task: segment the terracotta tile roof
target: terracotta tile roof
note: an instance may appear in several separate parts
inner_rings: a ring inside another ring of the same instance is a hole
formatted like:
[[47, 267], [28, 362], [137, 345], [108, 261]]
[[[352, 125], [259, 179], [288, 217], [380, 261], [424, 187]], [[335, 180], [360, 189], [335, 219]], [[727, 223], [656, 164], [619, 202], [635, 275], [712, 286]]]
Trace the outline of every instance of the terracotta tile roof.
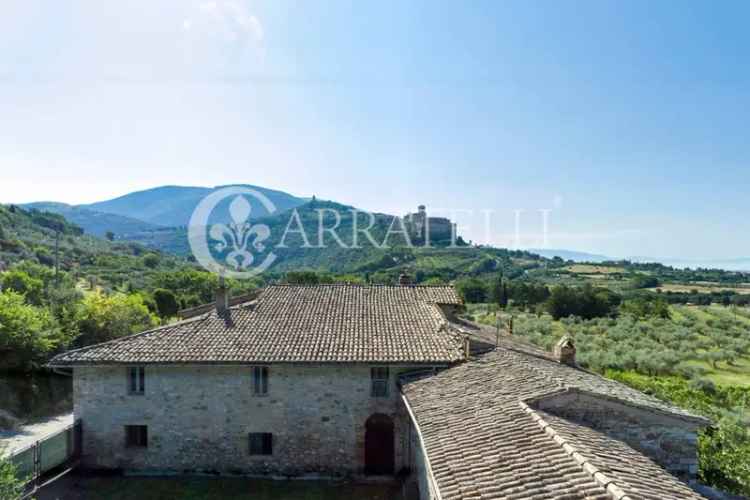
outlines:
[[458, 322], [450, 322], [450, 328], [456, 330], [458, 334], [468, 336], [471, 340], [476, 339], [487, 345], [494, 347], [495, 343], [510, 356], [514, 354], [518, 372], [529, 371], [545, 376], [549, 380], [554, 381], [555, 385], [536, 397], [542, 397], [562, 388], [576, 388], [584, 392], [595, 394], [599, 397], [613, 399], [635, 406], [676, 416], [705, 426], [711, 423], [708, 419], [696, 415], [681, 408], [667, 403], [620, 383], [581, 368], [573, 368], [557, 362], [550, 353], [520, 338], [511, 336], [502, 330], [500, 336], [495, 336], [495, 328], [488, 326], [462, 320]]
[[686, 485], [675, 478], [645, 456], [624, 443], [586, 426], [579, 425], [563, 418], [538, 410], [529, 409], [527, 411], [553, 440], [556, 436], [560, 446], [568, 445], [567, 450], [576, 461], [594, 468], [601, 477], [600, 483], [613, 485], [629, 498], [649, 500], [683, 500], [704, 498]]
[[[627, 445], [595, 431], [530, 408], [524, 403], [571, 388], [579, 388], [587, 392], [688, 420], [695, 425], [707, 424], [706, 420], [689, 414], [616, 382], [605, 379], [589, 372], [557, 363], [546, 353], [501, 336], [498, 348], [466, 363], [455, 366], [428, 378], [403, 382], [402, 391], [420, 431], [427, 456], [443, 500], [476, 499], [621, 498], [593, 472], [595, 465], [628, 495], [622, 498], [656, 498], [641, 495], [651, 482], [658, 483], [659, 498], [701, 498], [676, 478]], [[589, 464], [585, 467], [538, 421], [549, 418], [550, 427], [578, 448]], [[631, 471], [615, 471], [617, 459]]]
[[153, 330], [58, 355], [49, 364], [55, 366], [93, 364], [146, 363], [277, 363], [310, 362], [448, 363], [463, 359], [463, 341], [459, 334], [449, 328], [437, 304], [460, 304], [461, 300], [451, 286], [306, 285], [275, 285], [267, 288], [255, 301], [230, 308], [228, 313], [220, 317], [215, 310], [197, 317]]

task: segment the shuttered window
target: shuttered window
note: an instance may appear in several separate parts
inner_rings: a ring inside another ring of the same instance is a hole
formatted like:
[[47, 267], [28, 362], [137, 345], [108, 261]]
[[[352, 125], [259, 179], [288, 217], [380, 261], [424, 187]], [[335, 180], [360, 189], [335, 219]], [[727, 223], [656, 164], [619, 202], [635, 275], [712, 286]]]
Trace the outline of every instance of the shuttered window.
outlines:
[[249, 451], [250, 455], [272, 455], [273, 435], [270, 433], [249, 433]]
[[268, 376], [269, 372], [268, 367], [262, 366], [254, 366], [253, 369], [253, 395], [268, 395]]
[[143, 395], [145, 391], [145, 371], [144, 367], [129, 367], [127, 371], [128, 377], [128, 393], [135, 395]]
[[371, 370], [371, 397], [389, 397], [389, 367], [373, 367]]
[[135, 447], [139, 447], [144, 448], [148, 446], [148, 428], [144, 425], [125, 425], [126, 443], [126, 447], [132, 448]]

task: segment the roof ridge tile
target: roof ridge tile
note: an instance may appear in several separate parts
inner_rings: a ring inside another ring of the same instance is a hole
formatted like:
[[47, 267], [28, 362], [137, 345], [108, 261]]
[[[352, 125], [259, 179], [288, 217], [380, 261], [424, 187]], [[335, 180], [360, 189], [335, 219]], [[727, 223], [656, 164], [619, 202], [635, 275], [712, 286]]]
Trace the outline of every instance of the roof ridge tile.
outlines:
[[556, 430], [533, 409], [524, 402], [522, 400], [519, 404], [522, 410], [530, 416], [539, 426], [544, 433], [551, 437], [554, 442], [561, 446], [563, 450], [599, 484], [616, 500], [632, 500], [616, 483], [616, 482], [605, 474], [587, 458], [578, 451], [576, 447], [567, 442], [563, 437], [558, 434]]

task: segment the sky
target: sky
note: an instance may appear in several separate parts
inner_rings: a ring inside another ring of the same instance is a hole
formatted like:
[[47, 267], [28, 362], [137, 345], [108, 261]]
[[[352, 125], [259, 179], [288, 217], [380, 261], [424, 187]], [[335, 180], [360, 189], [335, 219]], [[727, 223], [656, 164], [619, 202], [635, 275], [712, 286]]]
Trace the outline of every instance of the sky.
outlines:
[[644, 256], [696, 259], [750, 257], [749, 187], [750, 183], [750, 39], [748, 2], [662, 1], [348, 1], [134, 0], [129, 2], [0, 0], [0, 203], [48, 200], [85, 204], [160, 185], [208, 186], [246, 183], [349, 204], [370, 211], [403, 214], [424, 203], [433, 214], [452, 216], [467, 240], [501, 246], [565, 248], [619, 257]]

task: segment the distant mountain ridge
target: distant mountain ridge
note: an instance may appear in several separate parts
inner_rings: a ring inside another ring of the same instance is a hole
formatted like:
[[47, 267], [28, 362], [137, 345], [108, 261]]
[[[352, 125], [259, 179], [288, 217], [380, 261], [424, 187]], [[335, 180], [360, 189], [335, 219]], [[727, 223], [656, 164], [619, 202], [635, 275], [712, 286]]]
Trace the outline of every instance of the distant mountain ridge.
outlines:
[[[166, 228], [187, 226], [193, 212], [202, 199], [214, 191], [230, 186], [204, 187], [175, 186], [162, 186], [134, 192], [109, 200], [87, 204], [75, 205], [49, 201], [28, 203], [21, 206], [59, 214], [83, 228], [87, 233], [102, 237], [109, 231], [115, 233], [116, 237], [126, 239], [131, 235], [162, 230]], [[268, 198], [278, 211], [284, 211], [301, 205], [309, 200], [280, 191], [251, 185], [231, 185], [253, 189]], [[256, 219], [268, 216], [269, 212], [262, 203], [251, 197], [247, 197], [251, 207], [251, 217]], [[228, 214], [227, 207], [230, 201], [226, 199], [220, 203], [209, 221], [211, 223], [219, 221], [220, 214]]]
[[64, 216], [69, 221], [84, 229], [87, 234], [104, 237], [109, 230], [117, 234], [134, 233], [157, 230], [160, 226], [121, 215], [100, 212], [88, 209], [81, 206], [74, 206], [57, 202], [33, 202], [22, 206], [23, 208], [32, 209], [54, 213]]
[[[268, 198], [278, 211], [290, 209], [305, 203], [307, 199], [294, 196], [285, 192], [252, 185], [233, 185], [229, 186], [203, 187], [177, 186], [163, 186], [127, 194], [117, 198], [80, 206], [94, 211], [119, 215], [139, 220], [160, 226], [187, 226], [193, 212], [200, 201], [214, 191], [227, 187], [243, 187], [253, 189]], [[270, 214], [263, 204], [252, 198], [248, 198], [252, 208], [251, 217], [259, 218]]]
[[[117, 239], [136, 241], [151, 247], [183, 255], [187, 251], [184, 231], [195, 208], [201, 200], [214, 191], [228, 186], [204, 187], [168, 185], [130, 193], [113, 199], [88, 204], [74, 205], [49, 201], [28, 203], [21, 206], [63, 215], [66, 219], [83, 228], [86, 233], [102, 237], [109, 231], [114, 232]], [[750, 257], [731, 259], [678, 259], [635, 256], [624, 259], [586, 252], [561, 249], [528, 249], [527, 251], [549, 259], [558, 257], [567, 261], [597, 263], [626, 260], [638, 263], [659, 263], [677, 268], [712, 268], [733, 271], [750, 271]], [[245, 187], [259, 191], [275, 205], [275, 215], [308, 203], [310, 199], [295, 196], [285, 192], [252, 185], [235, 184], [230, 186]], [[208, 223], [225, 222], [232, 197], [221, 201], [212, 214]], [[271, 216], [263, 204], [251, 197], [246, 197], [251, 206], [251, 219], [261, 219]]]

